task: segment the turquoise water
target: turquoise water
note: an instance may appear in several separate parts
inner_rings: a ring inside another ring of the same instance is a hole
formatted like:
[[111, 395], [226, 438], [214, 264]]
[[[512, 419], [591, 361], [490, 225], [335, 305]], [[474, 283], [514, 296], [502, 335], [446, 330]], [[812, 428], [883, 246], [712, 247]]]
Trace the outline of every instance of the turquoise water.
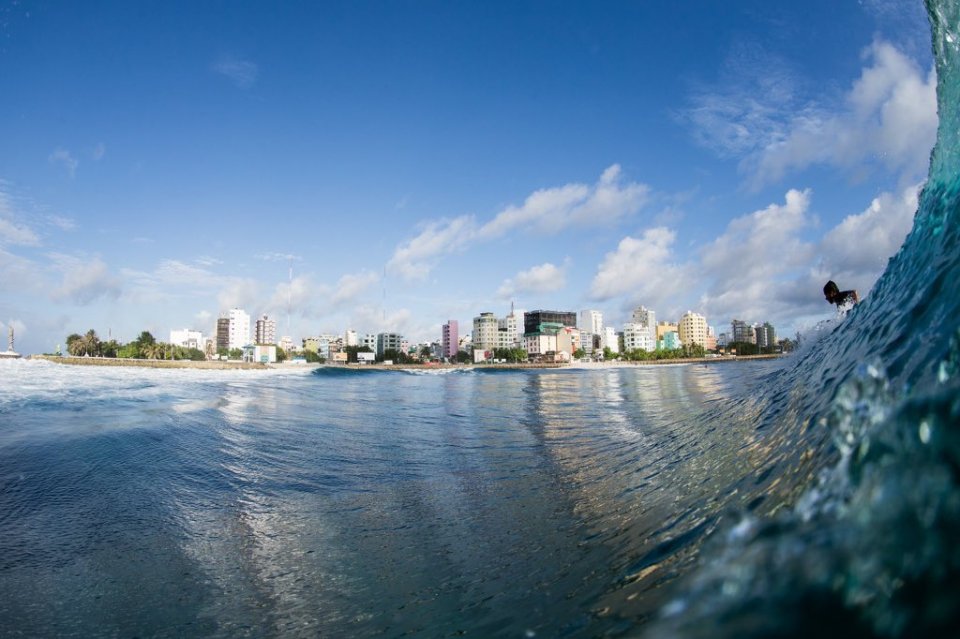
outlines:
[[872, 291], [844, 320], [809, 336], [800, 353], [779, 362], [696, 365], [591, 371], [539, 371], [421, 375], [402, 373], [246, 373], [69, 368], [36, 362], [0, 362], [0, 633], [9, 636], [551, 636], [762, 637], [772, 636], [955, 637], [960, 608], [960, 272], [957, 223], [960, 216], [960, 8], [955, 1], [929, 3], [938, 76], [940, 130], [913, 230]]

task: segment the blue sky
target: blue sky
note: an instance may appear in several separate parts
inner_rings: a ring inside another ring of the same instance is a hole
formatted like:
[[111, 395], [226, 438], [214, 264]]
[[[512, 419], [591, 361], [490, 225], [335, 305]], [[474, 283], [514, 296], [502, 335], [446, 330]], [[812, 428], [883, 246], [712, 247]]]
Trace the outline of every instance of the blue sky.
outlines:
[[6, 2], [0, 9], [0, 324], [16, 328], [20, 352], [52, 351], [71, 332], [95, 331], [126, 341], [146, 329], [165, 340], [171, 327], [211, 331], [217, 314], [239, 304], [252, 315], [269, 313], [293, 339], [324, 332], [397, 330], [415, 341], [439, 338], [442, 322], [516, 308], [601, 309], [608, 324], [620, 326], [639, 303], [674, 321], [687, 309], [702, 313], [721, 332], [732, 319], [773, 322], [784, 335], [831, 314], [819, 291], [828, 277], [866, 294], [909, 230], [936, 130], [935, 86], [925, 14], [921, 2], [766, 2], [283, 2]]

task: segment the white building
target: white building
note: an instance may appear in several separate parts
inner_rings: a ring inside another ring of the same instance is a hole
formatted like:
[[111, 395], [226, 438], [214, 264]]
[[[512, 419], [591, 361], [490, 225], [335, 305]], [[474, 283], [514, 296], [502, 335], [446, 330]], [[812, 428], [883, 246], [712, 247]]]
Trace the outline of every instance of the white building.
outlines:
[[344, 347], [357, 346], [358, 344], [358, 335], [356, 331], [348, 328], [344, 335]]
[[602, 348], [606, 348], [615, 354], [619, 353], [619, 340], [615, 328], [612, 326], [605, 326], [602, 335]]
[[603, 321], [602, 312], [595, 310], [581, 310], [579, 316], [578, 327], [583, 333], [587, 333], [595, 335], [603, 335]]
[[282, 336], [279, 343], [280, 349], [281, 347], [285, 353], [290, 353], [295, 351], [295, 345], [293, 341], [291, 336]]
[[237, 308], [229, 310], [227, 317], [229, 321], [228, 336], [228, 348], [232, 350], [236, 348], [241, 349], [250, 343], [250, 317], [244, 310]]
[[704, 316], [692, 311], [688, 311], [679, 319], [678, 328], [679, 338], [684, 346], [698, 344], [705, 347], [707, 341], [707, 322]]
[[522, 324], [520, 321], [521, 315], [517, 315], [513, 311], [505, 317], [498, 319], [498, 343], [497, 348], [516, 348], [520, 343], [522, 335]]
[[649, 333], [649, 337], [654, 347], [647, 350], [655, 350], [655, 346], [657, 339], [657, 329], [656, 316], [655, 312], [642, 306], [638, 306], [632, 313], [632, 323], [645, 326]]
[[200, 331], [189, 329], [182, 329], [180, 330], [171, 330], [169, 343], [173, 345], [203, 350], [205, 346], [205, 341]]
[[645, 324], [631, 322], [624, 324], [623, 329], [624, 351], [628, 352], [636, 350], [652, 351], [655, 350], [656, 342], [652, 335], [649, 327]]

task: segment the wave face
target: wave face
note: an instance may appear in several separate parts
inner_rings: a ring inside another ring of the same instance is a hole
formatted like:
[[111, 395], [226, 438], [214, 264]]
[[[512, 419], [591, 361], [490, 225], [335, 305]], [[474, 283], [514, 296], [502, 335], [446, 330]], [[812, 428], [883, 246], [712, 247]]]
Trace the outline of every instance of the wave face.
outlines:
[[772, 517], [740, 516], [706, 544], [699, 569], [693, 572], [649, 631], [649, 636], [724, 637], [811, 636], [954, 636], [960, 625], [960, 418], [960, 230], [960, 9], [956, 1], [928, 1], [938, 79], [939, 131], [913, 229], [867, 298], [768, 387], [783, 401], [783, 408], [768, 408], [758, 426], [785, 433], [808, 428], [826, 441], [814, 456], [835, 455], [791, 509]]

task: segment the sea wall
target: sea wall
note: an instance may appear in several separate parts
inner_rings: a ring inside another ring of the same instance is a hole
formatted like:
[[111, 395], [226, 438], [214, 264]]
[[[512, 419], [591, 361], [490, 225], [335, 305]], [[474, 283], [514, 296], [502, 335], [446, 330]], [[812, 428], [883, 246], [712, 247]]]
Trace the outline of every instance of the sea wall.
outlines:
[[251, 363], [236, 361], [220, 361], [162, 360], [119, 358], [89, 357], [56, 356], [46, 355], [31, 355], [29, 359], [43, 360], [66, 365], [99, 366], [117, 366], [159, 368], [181, 368], [222, 370], [233, 369], [246, 369], [265, 370], [267, 366], [260, 363]]

